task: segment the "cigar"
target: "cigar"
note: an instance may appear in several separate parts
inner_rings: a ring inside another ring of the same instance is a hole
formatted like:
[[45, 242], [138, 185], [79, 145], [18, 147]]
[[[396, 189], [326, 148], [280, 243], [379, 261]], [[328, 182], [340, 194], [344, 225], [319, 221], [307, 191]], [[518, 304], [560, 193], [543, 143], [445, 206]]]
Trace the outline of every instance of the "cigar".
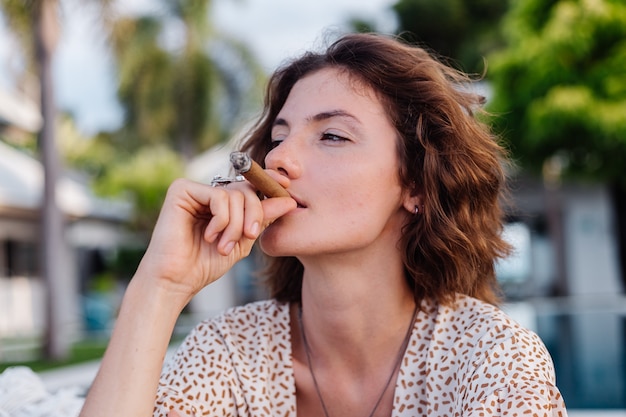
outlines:
[[232, 152], [230, 155], [230, 161], [237, 174], [242, 175], [260, 191], [264, 195], [269, 198], [274, 197], [290, 197], [289, 193], [275, 180], [266, 173], [260, 165], [250, 158], [250, 156], [242, 152]]

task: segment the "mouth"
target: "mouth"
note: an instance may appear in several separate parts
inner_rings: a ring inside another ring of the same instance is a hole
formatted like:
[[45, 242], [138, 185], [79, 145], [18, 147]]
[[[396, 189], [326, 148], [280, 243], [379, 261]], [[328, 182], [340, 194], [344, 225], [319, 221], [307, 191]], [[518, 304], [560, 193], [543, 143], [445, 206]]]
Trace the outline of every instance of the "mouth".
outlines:
[[306, 204], [303, 202], [297, 197], [293, 195], [291, 195], [292, 199], [294, 199], [295, 200], [297, 204], [297, 208], [307, 208]]

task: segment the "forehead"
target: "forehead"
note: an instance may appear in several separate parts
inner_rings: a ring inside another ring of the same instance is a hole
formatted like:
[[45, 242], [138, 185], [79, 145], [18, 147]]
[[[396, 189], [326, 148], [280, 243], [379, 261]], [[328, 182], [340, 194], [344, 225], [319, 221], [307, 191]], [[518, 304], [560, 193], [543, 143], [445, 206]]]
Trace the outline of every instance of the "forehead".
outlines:
[[342, 68], [328, 67], [308, 74], [296, 82], [291, 90], [283, 107], [278, 116], [284, 116], [296, 111], [306, 111], [310, 112], [343, 109], [372, 116], [373, 115], [386, 117], [386, 113], [374, 89], [357, 76]]
[[306, 75], [296, 82], [293, 88], [305, 86], [310, 88], [317, 86], [321, 89], [326, 88], [336, 88], [348, 90], [352, 93], [368, 97], [376, 95], [372, 87], [365, 82], [356, 74], [352, 73], [349, 69], [341, 67], [334, 67], [332, 66], [323, 68]]

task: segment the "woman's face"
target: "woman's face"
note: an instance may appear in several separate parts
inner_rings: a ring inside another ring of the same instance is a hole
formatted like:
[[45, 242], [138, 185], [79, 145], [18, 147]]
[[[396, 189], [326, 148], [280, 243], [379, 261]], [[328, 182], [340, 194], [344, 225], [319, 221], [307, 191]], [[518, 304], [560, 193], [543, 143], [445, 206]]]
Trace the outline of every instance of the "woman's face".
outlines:
[[279, 219], [266, 230], [260, 240], [262, 249], [269, 255], [298, 257], [358, 251], [380, 248], [396, 250], [402, 226], [409, 212], [403, 207], [403, 194], [398, 175], [397, 134], [390, 122], [381, 103], [372, 90], [345, 73], [333, 68], [327, 68], [304, 77], [295, 84], [274, 123], [271, 135], [274, 147], [266, 157], [266, 167], [280, 172], [291, 180], [287, 190], [299, 204], [297, 208]]

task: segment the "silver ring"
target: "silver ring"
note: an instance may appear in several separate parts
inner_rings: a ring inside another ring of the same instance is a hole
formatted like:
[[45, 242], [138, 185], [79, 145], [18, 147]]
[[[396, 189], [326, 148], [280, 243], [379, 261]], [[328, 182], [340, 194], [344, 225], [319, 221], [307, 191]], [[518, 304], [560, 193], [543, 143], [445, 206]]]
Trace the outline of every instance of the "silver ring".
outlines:
[[245, 180], [245, 177], [241, 175], [238, 175], [234, 177], [226, 177], [219, 175], [215, 175], [212, 180], [210, 184], [213, 187], [224, 187], [231, 183], [236, 182], [240, 182]]

